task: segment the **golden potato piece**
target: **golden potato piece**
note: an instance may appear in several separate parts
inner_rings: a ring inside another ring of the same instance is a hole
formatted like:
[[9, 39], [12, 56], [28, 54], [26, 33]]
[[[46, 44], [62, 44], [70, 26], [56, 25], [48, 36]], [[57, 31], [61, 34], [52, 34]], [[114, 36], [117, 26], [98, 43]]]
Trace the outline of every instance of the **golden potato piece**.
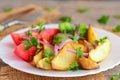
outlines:
[[42, 55], [43, 51], [40, 51], [38, 54], [33, 57], [33, 64], [36, 65], [38, 64], [36, 63], [40, 62], [38, 61], [42, 59]]
[[52, 64], [52, 68], [58, 70], [67, 70], [70, 65], [74, 62], [75, 62], [77, 58], [76, 55], [77, 54], [72, 53], [67, 51], [67, 49], [73, 49], [70, 43], [67, 43], [59, 53], [52, 61], [51, 64]]
[[72, 42], [70, 42], [70, 43], [74, 50], [76, 50], [76, 48], [81, 47], [81, 49], [83, 52], [87, 52], [87, 46], [86, 46], [83, 44]]
[[99, 36], [98, 35], [94, 29], [91, 25], [89, 25], [88, 30], [87, 36], [88, 42], [91, 42], [89, 43], [94, 44], [95, 39], [96, 40], [99, 40]]
[[37, 67], [43, 69], [49, 70], [53, 68], [51, 68], [50, 58], [46, 58], [48, 57], [42, 59], [37, 63]]
[[90, 70], [99, 68], [99, 65], [94, 61], [88, 58], [81, 56], [80, 58], [79, 56], [78, 62], [81, 67], [86, 70]]
[[111, 47], [111, 43], [110, 43], [109, 39], [106, 39], [104, 43], [99, 45], [94, 49], [92, 49], [89, 53], [89, 58], [96, 62], [98, 62], [102, 61], [109, 55]]

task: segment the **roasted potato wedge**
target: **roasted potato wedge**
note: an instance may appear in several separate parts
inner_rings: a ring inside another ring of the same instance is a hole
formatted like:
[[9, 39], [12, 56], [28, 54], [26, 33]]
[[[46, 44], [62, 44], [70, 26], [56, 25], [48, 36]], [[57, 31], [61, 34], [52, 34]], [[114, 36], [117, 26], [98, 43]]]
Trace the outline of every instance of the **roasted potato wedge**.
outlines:
[[36, 65], [38, 64], [36, 63], [40, 62], [38, 61], [42, 59], [42, 55], [43, 51], [40, 51], [38, 54], [33, 57], [33, 64]]
[[99, 37], [95, 30], [94, 29], [91, 25], [89, 25], [88, 30], [87, 36], [88, 42], [91, 42], [89, 43], [94, 44], [94, 41], [99, 39]]
[[104, 43], [103, 44], [99, 44], [96, 48], [91, 50], [89, 53], [89, 58], [96, 62], [101, 62], [102, 61], [109, 55], [111, 47], [111, 44], [109, 39], [106, 39]]
[[46, 58], [48, 57], [42, 59], [37, 63], [37, 67], [43, 69], [49, 70], [52, 69], [50, 61], [50, 58]]
[[87, 46], [85, 46], [85, 45], [80, 43], [70, 42], [70, 43], [74, 50], [79, 47], [81, 47], [81, 49], [83, 52], [87, 52]]
[[90, 70], [94, 69], [99, 68], [99, 65], [94, 61], [88, 58], [81, 56], [80, 58], [79, 56], [78, 62], [81, 67], [86, 70]]
[[52, 59], [51, 65], [52, 63], [52, 68], [58, 70], [67, 70], [70, 65], [77, 60], [76, 54], [72, 53], [67, 51], [68, 47], [69, 49], [73, 49], [73, 47], [71, 45], [71, 43], [67, 43], [63, 48], [53, 60]]

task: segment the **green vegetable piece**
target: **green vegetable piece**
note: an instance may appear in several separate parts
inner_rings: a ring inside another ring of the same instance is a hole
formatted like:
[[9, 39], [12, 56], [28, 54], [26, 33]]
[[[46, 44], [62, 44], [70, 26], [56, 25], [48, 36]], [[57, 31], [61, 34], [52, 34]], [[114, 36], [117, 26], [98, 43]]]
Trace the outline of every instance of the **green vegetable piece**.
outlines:
[[30, 26], [33, 28], [36, 28], [36, 26], [34, 25]]
[[32, 36], [32, 35], [31, 31], [27, 31], [26, 34], [26, 36]]
[[72, 26], [69, 22], [64, 22], [59, 24], [59, 28], [61, 32], [62, 33], [74, 33], [74, 30]]
[[34, 37], [33, 37], [29, 40], [25, 40], [21, 42], [26, 45], [24, 49], [27, 50], [34, 46], [37, 48], [36, 53], [40, 51], [41, 47], [40, 44], [39, 39], [38, 39]]
[[80, 37], [78, 34], [75, 34], [73, 38], [73, 41], [77, 43], [78, 43], [78, 41]]
[[47, 58], [54, 56], [54, 52], [50, 51], [48, 48], [44, 51], [43, 56], [45, 57], [49, 57]]
[[120, 19], [120, 14], [118, 14], [114, 16], [115, 18]]
[[104, 25], [108, 23], [110, 17], [108, 15], [104, 15], [102, 16], [97, 20], [99, 24], [104, 24]]
[[80, 36], [85, 37], [87, 36], [87, 29], [88, 31], [87, 25], [83, 24], [78, 24], [76, 27], [75, 31], [79, 30], [80, 34]]
[[117, 74], [112, 76], [111, 79], [112, 80], [118, 80], [120, 77], [120, 72], [118, 73]]
[[38, 32], [40, 33], [41, 31], [45, 30], [45, 23], [43, 22], [39, 22], [38, 24], [39, 28]]
[[60, 20], [63, 22], [71, 22], [72, 21], [71, 17], [67, 16], [64, 16], [60, 17]]
[[98, 44], [100, 43], [103, 44], [107, 38], [108, 37], [104, 37], [98, 40], [93, 41], [95, 42], [93, 43]]
[[47, 64], [50, 64], [51, 62], [50, 58], [48, 58], [44, 60]]
[[3, 9], [3, 12], [7, 12], [7, 13], [12, 11], [14, 9], [10, 8], [7, 8]]
[[67, 36], [56, 36], [58, 35], [54, 36], [52, 43], [55, 44], [59, 44], [65, 39], [70, 37]]
[[82, 56], [84, 56], [82, 50], [81, 52], [81, 47], [77, 47], [79, 48], [76, 48], [77, 58], [78, 58]]
[[78, 11], [81, 13], [85, 13], [90, 11], [90, 9], [88, 8], [78, 8]]
[[76, 62], [75, 62], [69, 66], [68, 70], [75, 71], [80, 70], [81, 69], [78, 63]]
[[118, 25], [112, 30], [115, 32], [120, 32], [120, 25]]
[[26, 46], [25, 45], [24, 50], [27, 50], [31, 48], [33, 46]]
[[30, 41], [29, 40], [25, 40], [21, 42], [24, 44], [30, 44]]

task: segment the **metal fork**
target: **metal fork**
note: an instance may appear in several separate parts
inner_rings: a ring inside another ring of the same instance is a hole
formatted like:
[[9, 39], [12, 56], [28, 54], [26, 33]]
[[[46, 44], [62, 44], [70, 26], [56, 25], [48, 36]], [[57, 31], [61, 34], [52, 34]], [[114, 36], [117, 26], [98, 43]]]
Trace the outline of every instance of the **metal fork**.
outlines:
[[36, 19], [36, 18], [41, 16], [43, 13], [42, 11], [39, 11], [31, 15], [26, 18], [25, 17], [24, 19], [20, 17], [24, 17], [22, 16], [17, 16], [20, 18], [17, 19], [10, 20], [2, 23], [0, 26], [0, 31], [2, 31], [7, 28], [17, 24], [24, 24], [29, 23]]

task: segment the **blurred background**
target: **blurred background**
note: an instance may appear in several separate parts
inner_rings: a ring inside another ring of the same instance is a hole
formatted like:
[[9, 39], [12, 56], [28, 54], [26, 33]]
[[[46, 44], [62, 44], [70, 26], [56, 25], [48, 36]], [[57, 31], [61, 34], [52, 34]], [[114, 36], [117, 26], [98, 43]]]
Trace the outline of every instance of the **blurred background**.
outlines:
[[[8, 8], [14, 8], [24, 6], [30, 4], [35, 4], [39, 6], [46, 7], [58, 8], [60, 12], [60, 16], [56, 18], [53, 22], [53, 23], [57, 23], [62, 22], [58, 19], [62, 16], [68, 16], [72, 19], [72, 23], [79, 23], [92, 24], [97, 25], [110, 26], [114, 26], [120, 24], [120, 1], [118, 0], [3, 0], [5, 1], [1, 0], [0, 1], [0, 12], [4, 11], [3, 10], [3, 9]], [[101, 22], [98, 22], [98, 18], [99, 19], [103, 16], [105, 15], [105, 16], [109, 16], [109, 20], [104, 24], [104, 21], [101, 25]]]

